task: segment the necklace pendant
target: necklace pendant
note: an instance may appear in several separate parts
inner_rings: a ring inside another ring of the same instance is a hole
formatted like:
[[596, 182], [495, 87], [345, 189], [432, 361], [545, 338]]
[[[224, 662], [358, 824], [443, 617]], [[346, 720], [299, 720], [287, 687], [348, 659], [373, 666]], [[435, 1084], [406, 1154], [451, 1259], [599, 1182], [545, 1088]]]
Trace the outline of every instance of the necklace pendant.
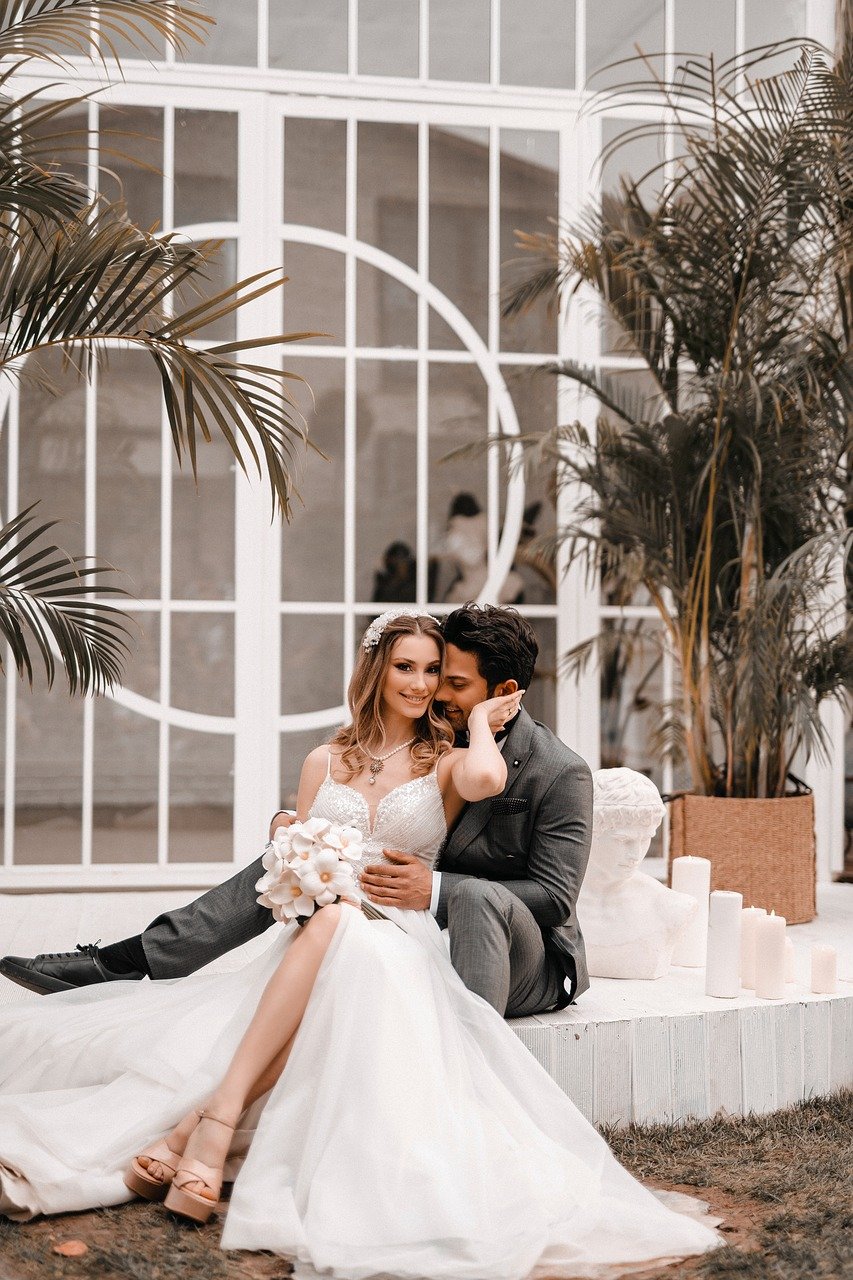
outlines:
[[373, 759], [370, 765], [370, 776], [369, 781], [370, 785], [375, 784], [377, 774], [383, 769], [383, 762], [378, 759]]

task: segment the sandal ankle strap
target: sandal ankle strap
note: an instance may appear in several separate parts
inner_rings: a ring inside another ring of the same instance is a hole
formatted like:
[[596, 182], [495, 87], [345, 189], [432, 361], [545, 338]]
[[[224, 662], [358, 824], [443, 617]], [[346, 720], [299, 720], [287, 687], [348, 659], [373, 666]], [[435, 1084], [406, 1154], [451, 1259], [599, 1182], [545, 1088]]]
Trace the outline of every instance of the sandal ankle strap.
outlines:
[[214, 1121], [232, 1130], [236, 1128], [236, 1124], [225, 1121], [203, 1108], [201, 1109], [197, 1109], [197, 1113], [200, 1119], [206, 1119]]

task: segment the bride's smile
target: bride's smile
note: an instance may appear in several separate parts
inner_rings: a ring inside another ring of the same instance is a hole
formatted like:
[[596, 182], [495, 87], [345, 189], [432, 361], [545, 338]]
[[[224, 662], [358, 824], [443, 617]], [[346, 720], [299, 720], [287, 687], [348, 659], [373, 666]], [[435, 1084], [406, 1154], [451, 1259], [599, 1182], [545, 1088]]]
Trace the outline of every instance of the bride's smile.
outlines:
[[[388, 744], [392, 745], [396, 736], [393, 723], [395, 715], [409, 722], [425, 713], [437, 690], [441, 675], [441, 662], [437, 645], [431, 637], [422, 635], [409, 635], [401, 638], [395, 645], [382, 690], [382, 708]], [[402, 731], [406, 726], [401, 726], [401, 739], [404, 735]]]

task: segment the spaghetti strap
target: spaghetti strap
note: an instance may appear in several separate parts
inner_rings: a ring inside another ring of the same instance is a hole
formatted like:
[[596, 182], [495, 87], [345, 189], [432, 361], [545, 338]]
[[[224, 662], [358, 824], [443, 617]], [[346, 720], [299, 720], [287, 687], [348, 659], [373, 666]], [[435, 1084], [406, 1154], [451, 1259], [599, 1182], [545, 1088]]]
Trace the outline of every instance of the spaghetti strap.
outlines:
[[326, 779], [330, 778], [331, 774], [332, 754], [329, 750], [327, 761], [327, 770]]

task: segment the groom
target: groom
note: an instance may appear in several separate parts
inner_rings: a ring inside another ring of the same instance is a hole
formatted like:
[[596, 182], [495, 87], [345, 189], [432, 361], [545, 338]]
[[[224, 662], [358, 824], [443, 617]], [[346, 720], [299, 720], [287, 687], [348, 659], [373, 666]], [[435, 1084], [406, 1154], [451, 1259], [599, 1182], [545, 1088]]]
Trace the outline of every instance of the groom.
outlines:
[[[588, 859], [592, 824], [592, 779], [586, 763], [522, 708], [497, 736], [509, 771], [503, 794], [467, 806], [441, 852], [438, 870], [432, 872], [412, 856], [386, 850], [392, 864], [368, 867], [361, 880], [365, 893], [376, 904], [431, 911], [448, 931], [452, 963], [467, 986], [504, 1015], [518, 1017], [566, 1006], [589, 987], [584, 947], [576, 916], [576, 901]], [[104, 981], [185, 976], [263, 932], [274, 922], [268, 909], [257, 905], [255, 884], [264, 871], [259, 860], [183, 908], [160, 915], [139, 935], [105, 947], [89, 945], [74, 952], [0, 959], [0, 974], [43, 994]], [[437, 694], [461, 744], [466, 742], [469, 712], [481, 701], [529, 687], [539, 649], [531, 626], [513, 609], [468, 604], [448, 615], [443, 629], [446, 645], [443, 681]], [[277, 813], [271, 830], [291, 820]]]

